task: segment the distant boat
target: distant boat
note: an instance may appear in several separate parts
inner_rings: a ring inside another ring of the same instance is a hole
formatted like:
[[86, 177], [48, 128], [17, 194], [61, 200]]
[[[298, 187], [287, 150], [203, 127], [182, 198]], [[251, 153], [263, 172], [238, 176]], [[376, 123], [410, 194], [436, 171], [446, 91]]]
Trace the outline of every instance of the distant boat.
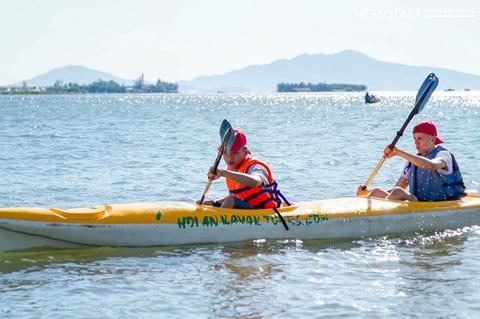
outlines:
[[464, 91], [470, 91], [470, 89], [469, 88], [465, 88]]
[[455, 91], [455, 89], [451, 88], [447, 88], [449, 89], [445, 89], [444, 91], [451, 92], [451, 91]]
[[376, 103], [380, 101], [380, 99], [376, 96], [372, 94], [370, 94], [367, 92], [366, 91], [365, 99], [365, 103], [367, 104]]

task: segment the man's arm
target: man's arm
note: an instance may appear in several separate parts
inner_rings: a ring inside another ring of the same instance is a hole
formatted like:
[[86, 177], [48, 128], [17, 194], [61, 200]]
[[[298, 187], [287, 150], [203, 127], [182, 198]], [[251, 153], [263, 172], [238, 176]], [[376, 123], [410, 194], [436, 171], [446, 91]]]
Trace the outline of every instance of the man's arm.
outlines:
[[431, 160], [423, 157], [406, 152], [396, 148], [395, 147], [392, 151], [388, 146], [385, 150], [385, 154], [386, 154], [390, 157], [397, 155], [410, 162], [414, 165], [423, 169], [432, 171], [440, 169], [446, 169], [446, 164], [442, 158], [435, 158]]
[[217, 170], [217, 175], [225, 177], [231, 178], [239, 183], [251, 188], [256, 187], [262, 185], [263, 181], [261, 177], [257, 174], [251, 174], [242, 173], [226, 170]]

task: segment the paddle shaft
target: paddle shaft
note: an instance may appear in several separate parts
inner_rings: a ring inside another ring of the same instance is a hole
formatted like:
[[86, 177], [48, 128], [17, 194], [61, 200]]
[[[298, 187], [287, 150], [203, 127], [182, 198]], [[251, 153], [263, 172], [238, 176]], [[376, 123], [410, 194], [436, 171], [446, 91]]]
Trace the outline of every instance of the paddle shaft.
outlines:
[[[389, 148], [393, 150], [396, 144], [403, 134], [406, 128], [415, 115], [417, 114], [421, 104], [423, 103], [423, 96], [416, 104], [414, 108], [413, 108], [405, 122], [403, 124], [401, 128], [397, 133], [395, 137], [389, 145]], [[385, 153], [375, 168], [366, 182], [362, 187], [363, 190], [366, 190], [370, 185], [374, 178], [385, 161], [387, 157]]]
[[[222, 144], [220, 149], [217, 155], [217, 157], [214, 163], [212, 172], [215, 174], [217, 171], [220, 161], [225, 149], [225, 144], [226, 143]], [[206, 195], [207, 194], [212, 182], [212, 181], [210, 178], [207, 183], [201, 198], [199, 202], [199, 205], [201, 205], [205, 199]]]

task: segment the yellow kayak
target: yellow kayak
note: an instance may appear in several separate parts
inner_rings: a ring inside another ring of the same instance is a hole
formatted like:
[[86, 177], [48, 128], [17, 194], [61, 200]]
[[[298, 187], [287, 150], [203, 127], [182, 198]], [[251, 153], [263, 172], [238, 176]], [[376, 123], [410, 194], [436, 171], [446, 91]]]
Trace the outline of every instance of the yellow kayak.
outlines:
[[392, 233], [403, 233], [419, 231], [434, 231], [480, 224], [480, 195], [471, 194], [461, 200], [444, 202], [407, 202], [357, 197], [321, 200], [309, 202], [301, 202], [289, 207], [283, 207], [278, 209], [288, 225], [288, 231], [282, 224], [273, 209], [249, 210], [224, 209], [178, 202], [116, 204], [87, 208], [64, 209], [48, 208], [0, 208], [0, 251], [23, 249], [38, 247], [68, 247], [88, 245], [101, 246], [118, 246], [137, 247], [205, 243], [230, 242], [264, 238], [309, 240], [310, 239], [330, 239], [357, 238]]

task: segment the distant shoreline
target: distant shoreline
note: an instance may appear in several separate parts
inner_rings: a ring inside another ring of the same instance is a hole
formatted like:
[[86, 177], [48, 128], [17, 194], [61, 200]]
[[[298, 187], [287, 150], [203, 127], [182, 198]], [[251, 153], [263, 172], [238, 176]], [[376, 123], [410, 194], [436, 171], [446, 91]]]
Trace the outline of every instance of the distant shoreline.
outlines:
[[358, 92], [367, 91], [367, 85], [357, 84], [333, 83], [334, 84], [322, 83], [307, 83], [301, 82], [299, 83], [281, 83], [277, 84], [277, 92], [284, 93], [313, 92]]
[[14, 92], [0, 92], [0, 96], [3, 95], [83, 95], [106, 94], [181, 94], [181, 92], [126, 92], [42, 92], [26, 91], [22, 91], [20, 92], [16, 91]]
[[42, 87], [29, 87], [25, 81], [21, 87], [0, 87], [0, 94], [13, 94], [17, 95], [32, 94], [78, 94], [101, 93], [178, 93], [178, 84], [174, 83], [165, 82], [158, 79], [154, 85], [144, 83], [144, 76], [142, 74], [133, 86], [124, 86], [112, 80], [106, 81], [100, 79], [89, 84], [83, 84], [71, 83], [65, 84], [58, 80], [52, 86]]

